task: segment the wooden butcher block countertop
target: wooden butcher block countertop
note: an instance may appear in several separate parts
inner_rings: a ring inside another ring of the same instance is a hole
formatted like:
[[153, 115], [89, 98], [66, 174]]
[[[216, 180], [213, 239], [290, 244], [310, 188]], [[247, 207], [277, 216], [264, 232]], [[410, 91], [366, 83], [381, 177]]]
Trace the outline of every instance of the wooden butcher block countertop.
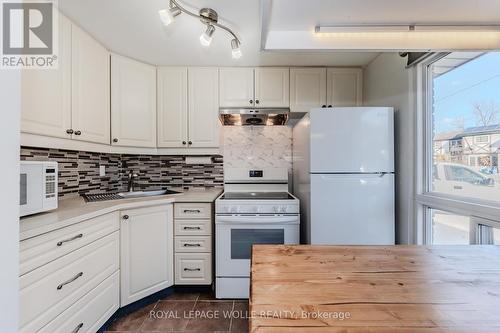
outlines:
[[274, 333], [373, 332], [387, 333], [409, 332], [500, 332], [500, 246], [437, 246], [433, 247], [407, 246], [312, 246], [254, 245], [252, 255], [250, 305], [250, 333]]

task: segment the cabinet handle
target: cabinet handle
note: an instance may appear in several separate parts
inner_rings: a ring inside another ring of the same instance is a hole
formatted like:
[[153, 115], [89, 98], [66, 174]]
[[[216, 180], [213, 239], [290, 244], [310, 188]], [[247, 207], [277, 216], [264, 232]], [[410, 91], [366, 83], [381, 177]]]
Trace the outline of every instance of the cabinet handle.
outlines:
[[253, 104], [253, 100], [249, 100], [249, 103], [252, 104]]
[[129, 215], [125, 215], [122, 217], [124, 220], [128, 220], [129, 219]]
[[62, 246], [64, 243], [76, 240], [76, 239], [84, 237], [83, 236], [83, 234], [81, 233], [75, 236], [58, 242], [57, 245], [58, 246]]
[[184, 230], [201, 230], [201, 227], [189, 227], [185, 226], [187, 227], [183, 227]]
[[326, 108], [326, 105], [322, 105], [322, 108]]
[[201, 271], [201, 269], [199, 268], [192, 269], [190, 268], [184, 268], [184, 271]]
[[185, 208], [184, 213], [201, 213], [201, 211], [197, 209], [193, 210], [190, 210], [186, 209]]
[[82, 134], [83, 133], [79, 130], [75, 131], [74, 134], [78, 136]]
[[260, 102], [258, 99], [254, 102], [257, 104], [261, 103]]
[[73, 134], [74, 133], [73, 129], [67, 129], [66, 132], [68, 134]]
[[201, 247], [201, 244], [198, 243], [194, 244], [186, 243], [182, 245], [185, 247]]
[[60, 290], [66, 285], [73, 282], [82, 276], [83, 276], [83, 272], [80, 272], [72, 278], [67, 281], [62, 283], [57, 286], [57, 290]]
[[116, 139], [115, 137], [113, 140], [114, 143], [117, 143], [118, 141], [117, 137]]
[[192, 141], [188, 141], [188, 144], [191, 145], [192, 145]]
[[328, 108], [332, 108], [332, 105], [328, 105]]
[[188, 143], [186, 141], [182, 141], [182, 144], [185, 145]]
[[85, 324], [81, 323], [80, 324], [79, 323], [71, 333], [78, 333], [83, 326]]

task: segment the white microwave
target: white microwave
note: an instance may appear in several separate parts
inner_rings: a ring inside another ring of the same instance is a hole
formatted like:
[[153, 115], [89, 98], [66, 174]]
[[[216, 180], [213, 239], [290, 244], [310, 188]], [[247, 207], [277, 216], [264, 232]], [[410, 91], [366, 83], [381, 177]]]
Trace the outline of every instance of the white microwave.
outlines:
[[57, 162], [45, 161], [20, 161], [20, 216], [25, 216], [58, 208], [58, 167]]

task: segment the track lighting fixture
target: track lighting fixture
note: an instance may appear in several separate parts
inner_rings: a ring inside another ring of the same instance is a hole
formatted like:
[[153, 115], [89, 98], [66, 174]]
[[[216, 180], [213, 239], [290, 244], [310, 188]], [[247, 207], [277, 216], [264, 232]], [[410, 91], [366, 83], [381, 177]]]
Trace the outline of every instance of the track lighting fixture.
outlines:
[[232, 30], [218, 22], [218, 15], [216, 11], [210, 8], [201, 8], [198, 14], [197, 14], [188, 10], [181, 6], [177, 0], [169, 0], [169, 9], [163, 9], [158, 12], [161, 20], [164, 25], [167, 26], [173, 22], [174, 18], [182, 13], [184, 13], [190, 16], [200, 19], [201, 22], [206, 25], [206, 30], [200, 37], [200, 43], [204, 46], [208, 47], [211, 43], [214, 32], [216, 27], [223, 29], [232, 36], [231, 42], [232, 56], [234, 59], [238, 59], [242, 56], [241, 47], [240, 49], [241, 42]]

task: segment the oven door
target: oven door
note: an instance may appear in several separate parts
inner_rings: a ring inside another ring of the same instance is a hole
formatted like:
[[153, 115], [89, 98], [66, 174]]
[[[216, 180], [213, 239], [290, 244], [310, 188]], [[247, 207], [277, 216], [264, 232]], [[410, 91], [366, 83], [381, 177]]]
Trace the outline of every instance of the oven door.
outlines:
[[299, 244], [299, 215], [283, 216], [256, 216], [216, 216], [216, 277], [250, 277], [250, 271], [251, 248], [253, 244]]

